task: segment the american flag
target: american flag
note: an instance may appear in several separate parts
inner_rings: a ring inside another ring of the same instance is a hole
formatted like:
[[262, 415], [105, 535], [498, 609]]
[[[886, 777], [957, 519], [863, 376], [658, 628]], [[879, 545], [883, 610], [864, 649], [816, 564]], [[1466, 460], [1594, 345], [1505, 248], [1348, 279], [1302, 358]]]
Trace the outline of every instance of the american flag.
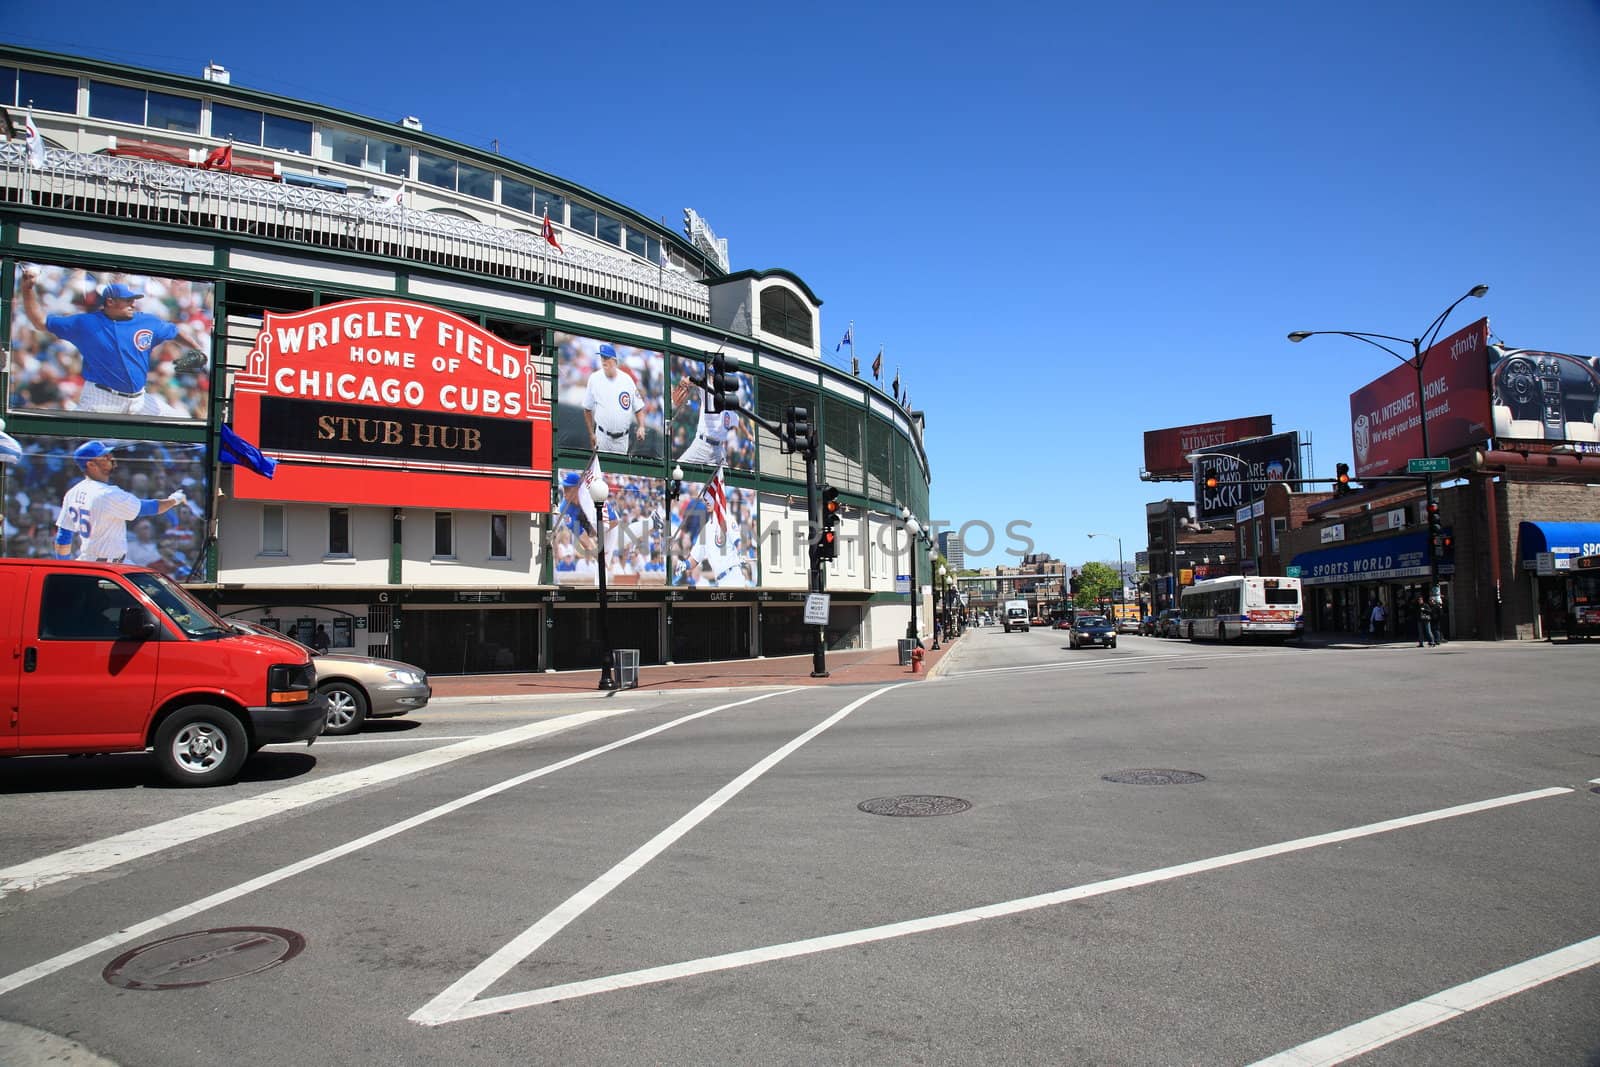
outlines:
[[706, 486], [703, 494], [725, 537], [729, 524], [723, 465], [719, 465], [718, 469]]

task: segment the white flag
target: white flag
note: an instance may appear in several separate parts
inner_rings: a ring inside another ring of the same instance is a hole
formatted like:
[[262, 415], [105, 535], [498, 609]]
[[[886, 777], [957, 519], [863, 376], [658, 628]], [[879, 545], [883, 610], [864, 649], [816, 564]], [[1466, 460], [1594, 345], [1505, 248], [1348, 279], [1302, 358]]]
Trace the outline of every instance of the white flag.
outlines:
[[45, 165], [45, 144], [35, 124], [30, 108], [24, 121], [25, 141], [27, 149], [29, 163], [32, 167], [41, 168]]
[[385, 208], [396, 208], [403, 207], [405, 203], [405, 187], [403, 182], [400, 186], [385, 196], [382, 200], [382, 206]]

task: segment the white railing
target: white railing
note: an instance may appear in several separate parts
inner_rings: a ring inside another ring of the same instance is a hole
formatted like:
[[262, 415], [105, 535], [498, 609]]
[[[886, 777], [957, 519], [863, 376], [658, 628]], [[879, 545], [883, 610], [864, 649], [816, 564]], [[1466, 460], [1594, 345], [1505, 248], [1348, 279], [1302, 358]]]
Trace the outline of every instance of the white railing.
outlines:
[[705, 322], [710, 321], [707, 287], [677, 272], [574, 246], [558, 253], [537, 234], [508, 230], [432, 212], [386, 206], [380, 201], [331, 191], [139, 159], [47, 150], [44, 167], [30, 167], [21, 142], [0, 144], [0, 199], [65, 213], [158, 222], [188, 230], [249, 234], [279, 243], [374, 254], [541, 285]]

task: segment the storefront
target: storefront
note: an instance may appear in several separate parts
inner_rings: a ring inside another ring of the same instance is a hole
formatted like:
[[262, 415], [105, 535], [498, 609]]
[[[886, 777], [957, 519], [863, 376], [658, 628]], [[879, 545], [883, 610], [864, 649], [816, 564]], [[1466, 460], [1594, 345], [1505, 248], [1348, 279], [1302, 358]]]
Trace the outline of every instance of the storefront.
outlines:
[[1600, 568], [1580, 566], [1580, 560], [1600, 556], [1600, 523], [1524, 521], [1520, 523], [1518, 533], [1518, 557], [1536, 607], [1535, 638], [1542, 639], [1558, 634], [1590, 636], [1600, 632]]
[[[1419, 531], [1376, 540], [1345, 544], [1296, 554], [1290, 564], [1298, 568], [1304, 590], [1308, 630], [1316, 632], [1368, 632], [1373, 605], [1382, 605], [1384, 622], [1378, 634], [1379, 638], [1410, 637], [1416, 633], [1416, 602], [1425, 595], [1430, 575], [1426, 553], [1426, 534]], [[1455, 632], [1450, 577], [1455, 570], [1453, 554], [1448, 552], [1439, 562], [1440, 588], [1444, 606], [1442, 628], [1446, 637]]]

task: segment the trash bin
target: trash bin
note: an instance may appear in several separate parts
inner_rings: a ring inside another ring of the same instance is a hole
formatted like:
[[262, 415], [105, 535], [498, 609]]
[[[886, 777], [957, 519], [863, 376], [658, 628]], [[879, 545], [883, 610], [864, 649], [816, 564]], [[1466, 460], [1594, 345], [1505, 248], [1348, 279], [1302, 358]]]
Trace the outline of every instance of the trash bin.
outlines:
[[639, 683], [639, 649], [617, 649], [614, 653], [615, 684], [617, 689], [626, 689], [637, 688]]
[[899, 666], [909, 666], [912, 662], [912, 651], [919, 646], [919, 641], [902, 637], [898, 642], [899, 660]]

